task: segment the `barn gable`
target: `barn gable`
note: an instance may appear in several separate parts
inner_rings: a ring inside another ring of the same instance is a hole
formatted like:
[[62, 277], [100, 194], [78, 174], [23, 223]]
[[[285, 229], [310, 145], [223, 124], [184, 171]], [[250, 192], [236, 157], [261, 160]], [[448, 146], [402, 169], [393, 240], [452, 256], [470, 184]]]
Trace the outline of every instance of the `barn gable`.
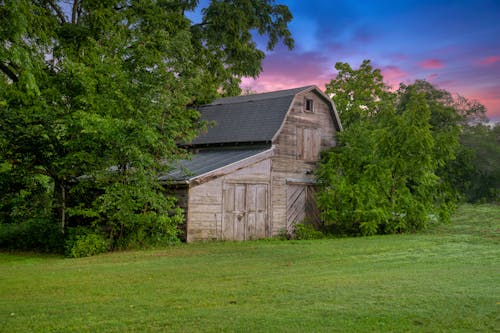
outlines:
[[214, 239], [239, 240], [268, 237], [292, 228], [295, 223], [305, 220], [318, 220], [318, 215], [314, 203], [313, 171], [319, 158], [319, 151], [335, 145], [334, 134], [342, 128], [333, 102], [314, 85], [269, 93], [222, 98], [200, 108], [201, 118], [215, 125], [185, 146], [194, 152], [192, 159], [181, 161], [174, 170], [162, 176], [160, 180], [185, 185], [175, 189], [186, 212], [186, 225], [187, 241]]

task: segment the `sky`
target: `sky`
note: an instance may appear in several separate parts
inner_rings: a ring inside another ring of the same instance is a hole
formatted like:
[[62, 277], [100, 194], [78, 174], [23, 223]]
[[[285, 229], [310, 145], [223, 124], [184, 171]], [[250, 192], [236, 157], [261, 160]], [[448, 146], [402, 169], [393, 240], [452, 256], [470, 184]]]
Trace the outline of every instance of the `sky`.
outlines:
[[[346, 62], [356, 69], [364, 59], [370, 59], [374, 68], [380, 68], [386, 83], [396, 89], [401, 82], [408, 84], [418, 79], [425, 79], [438, 87], [471, 99], [476, 99], [487, 107], [490, 120], [500, 122], [500, 0], [443, 1], [437, 0], [275, 0], [279, 3], [289, 6], [294, 18], [289, 27], [295, 40], [295, 48], [291, 51], [279, 44], [273, 51], [267, 51], [263, 64], [263, 71], [257, 79], [244, 78], [242, 87], [261, 92], [297, 87], [313, 84], [322, 89], [336, 75], [335, 62]], [[265, 39], [257, 38], [258, 46], [265, 49]]]

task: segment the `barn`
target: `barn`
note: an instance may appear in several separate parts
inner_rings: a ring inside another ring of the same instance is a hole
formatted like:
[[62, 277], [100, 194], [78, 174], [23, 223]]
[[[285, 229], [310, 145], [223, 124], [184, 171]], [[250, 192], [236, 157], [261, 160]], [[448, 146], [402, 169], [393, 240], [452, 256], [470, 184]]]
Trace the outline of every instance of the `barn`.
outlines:
[[200, 107], [201, 117], [214, 125], [188, 145], [193, 155], [191, 159], [180, 161], [173, 170], [161, 176], [160, 180], [168, 184], [185, 210], [186, 226], [186, 238], [188, 242], [203, 240], [245, 240], [269, 237], [292, 229], [295, 223], [307, 220], [313, 223], [319, 219], [314, 199], [315, 190], [313, 172], [319, 159], [321, 150], [334, 146], [336, 132], [342, 129], [333, 101], [315, 86], [307, 86], [293, 89], [257, 94], [217, 99], [213, 103]]

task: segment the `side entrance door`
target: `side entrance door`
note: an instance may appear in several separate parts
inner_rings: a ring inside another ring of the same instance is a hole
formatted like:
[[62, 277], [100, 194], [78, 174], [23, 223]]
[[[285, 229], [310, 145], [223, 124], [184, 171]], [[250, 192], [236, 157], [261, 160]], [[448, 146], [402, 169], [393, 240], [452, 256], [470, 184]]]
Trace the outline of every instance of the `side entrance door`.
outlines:
[[287, 231], [291, 233], [296, 223], [304, 223], [311, 224], [317, 227], [321, 226], [320, 212], [316, 204], [316, 187], [312, 185], [296, 184], [287, 184]]
[[248, 240], [252, 239], [263, 238], [269, 235], [268, 208], [268, 184], [238, 183], [224, 183], [223, 188], [223, 210], [222, 239], [229, 240]]

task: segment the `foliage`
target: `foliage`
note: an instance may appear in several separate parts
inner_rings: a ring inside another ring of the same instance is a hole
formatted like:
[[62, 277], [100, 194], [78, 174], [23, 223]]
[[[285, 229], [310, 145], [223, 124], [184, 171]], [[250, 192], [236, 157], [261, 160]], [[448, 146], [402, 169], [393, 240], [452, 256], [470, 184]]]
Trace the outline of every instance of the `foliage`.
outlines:
[[338, 72], [334, 80], [326, 85], [326, 93], [331, 95], [334, 100], [340, 118], [344, 127], [349, 127], [353, 124], [366, 120], [371, 117], [375, 116], [383, 105], [389, 102], [390, 95], [386, 86], [383, 81], [383, 77], [379, 69], [374, 69], [371, 65], [369, 60], [364, 60], [357, 71], [347, 63], [336, 62], [335, 68]]
[[[487, 109], [475, 100], [469, 100], [461, 96], [452, 96], [449, 92], [436, 88], [426, 81], [419, 80], [410, 86], [402, 85], [399, 92], [403, 104], [405, 99], [401, 94], [413, 90], [423, 93], [431, 111], [431, 118], [430, 122], [434, 137], [436, 141], [437, 154], [449, 157], [445, 163], [441, 163], [435, 173], [442, 179], [442, 185], [450, 195], [463, 197], [467, 202], [488, 201], [498, 200], [498, 189], [500, 185], [500, 143], [499, 139], [500, 128], [485, 125], [488, 121], [485, 114]], [[459, 143], [454, 147], [448, 143], [459, 139]]]
[[40, 219], [49, 218], [51, 213], [49, 207], [53, 198], [50, 194], [51, 183], [49, 178], [43, 175], [36, 174], [28, 175], [19, 169], [12, 170], [11, 165], [5, 161], [2, 167], [0, 164], [0, 187], [3, 191], [0, 191], [0, 220], [4, 223], [15, 223], [32, 219]]
[[302, 240], [307, 240], [320, 239], [325, 237], [324, 233], [316, 229], [313, 225], [305, 223], [297, 223], [294, 227], [294, 229], [293, 234], [295, 239]]
[[458, 195], [443, 175], [449, 163], [455, 159], [458, 144], [459, 124], [462, 119], [452, 105], [452, 96], [423, 81], [418, 81], [413, 85], [403, 85], [395, 94], [385, 90], [381, 73], [371, 68], [365, 60], [359, 70], [353, 70], [346, 64], [335, 65], [341, 71], [328, 86], [330, 94], [336, 88], [334, 100], [342, 105], [347, 103], [347, 129], [338, 135], [338, 147], [325, 154], [317, 174], [322, 190], [318, 197], [318, 204], [323, 211], [322, 216], [331, 231], [338, 234], [365, 235], [414, 231], [424, 228], [432, 221], [448, 221]]
[[[2, 1], [0, 12], [0, 172], [8, 190], [2, 193], [0, 207], [1, 215], [10, 221], [19, 220], [18, 211], [25, 211], [28, 216], [48, 216], [59, 223], [63, 232], [71, 224], [99, 225], [109, 232], [114, 245], [135, 233], [145, 233], [154, 238], [172, 238], [171, 226], [179, 221], [179, 214], [174, 208], [174, 201], [161, 195], [162, 188], [154, 184], [158, 174], [168, 168], [168, 163], [186, 155], [177, 143], [190, 141], [204, 125], [193, 107], [210, 101], [219, 94], [236, 94], [241, 77], [259, 75], [264, 54], [254, 42], [252, 32], [268, 37], [267, 48], [272, 49], [280, 39], [290, 48], [294, 45], [287, 26], [292, 17], [287, 7], [269, 0], [211, 1], [206, 8], [199, 8], [199, 1], [176, 0], [38, 1]], [[186, 14], [201, 9], [201, 22], [192, 22]], [[137, 241], [142, 242], [147, 237], [137, 236]]]
[[104, 225], [108, 233], [112, 248], [133, 248], [171, 243], [176, 242], [179, 230], [177, 226], [183, 221], [183, 215], [181, 209], [175, 207], [175, 199], [171, 197], [165, 197], [165, 191], [153, 175], [148, 177], [135, 170], [128, 170], [125, 178], [119, 173], [112, 173], [103, 177], [111, 182], [102, 187], [102, 195], [92, 202], [92, 206], [88, 209], [80, 205], [69, 211], [74, 216], [81, 216], [93, 219], [95, 225]]
[[115, 332], [119, 331], [164, 332], [470, 332], [493, 332], [497, 329], [500, 243], [499, 227], [500, 205], [466, 205], [459, 208], [451, 224], [434, 226], [423, 233], [413, 234], [285, 242], [281, 241], [217, 242], [196, 243], [145, 251], [116, 252], [109, 255], [75, 259], [27, 254], [0, 253], [1, 285], [0, 326], [4, 332]]
[[46, 252], [62, 253], [64, 245], [64, 237], [59, 227], [49, 219], [35, 218], [24, 221], [21, 223], [0, 223], [0, 248], [4, 249], [13, 250], [35, 251]]
[[104, 234], [95, 231], [91, 229], [78, 227], [76, 228], [71, 228], [68, 232], [69, 236], [65, 243], [65, 254], [67, 257], [76, 258], [91, 256], [106, 252], [109, 250], [109, 240], [105, 238]]
[[467, 171], [465, 173], [456, 175], [455, 183], [460, 189], [468, 202], [495, 201], [500, 202], [500, 125], [498, 124], [494, 127], [479, 124], [477, 125], [464, 127], [460, 137], [463, 149], [461, 161], [461, 166], [454, 168], [453, 172], [461, 167]]

